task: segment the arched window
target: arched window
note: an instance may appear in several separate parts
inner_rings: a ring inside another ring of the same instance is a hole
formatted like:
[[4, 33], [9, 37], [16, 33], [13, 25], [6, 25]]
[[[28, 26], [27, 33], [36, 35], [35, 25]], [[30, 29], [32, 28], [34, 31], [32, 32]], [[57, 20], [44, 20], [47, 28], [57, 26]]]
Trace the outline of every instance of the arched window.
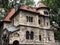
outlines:
[[33, 17], [30, 16], [26, 16], [27, 22], [33, 22]]
[[48, 12], [46, 11], [44, 11], [44, 14], [48, 15]]
[[32, 32], [26, 31], [26, 39], [33, 39], [34, 37], [34, 32], [30, 31]]
[[39, 39], [41, 42], [41, 35], [39, 35]]
[[29, 39], [29, 31], [26, 31], [26, 39]]
[[48, 27], [48, 23], [47, 21], [47, 25]]
[[17, 40], [16, 39], [13, 43], [13, 45], [19, 45], [19, 41]]
[[41, 24], [40, 18], [38, 21], [39, 24]]
[[35, 32], [31, 31], [30, 38], [33, 39], [34, 37], [34, 33]]

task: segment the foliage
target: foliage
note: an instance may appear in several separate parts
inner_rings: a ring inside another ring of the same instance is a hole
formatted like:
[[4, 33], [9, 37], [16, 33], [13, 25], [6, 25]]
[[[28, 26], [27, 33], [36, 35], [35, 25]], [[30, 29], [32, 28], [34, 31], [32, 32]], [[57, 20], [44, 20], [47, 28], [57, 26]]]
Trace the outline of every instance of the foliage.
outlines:
[[24, 5], [33, 6], [35, 4], [34, 0], [23, 0], [25, 1], [21, 0], [20, 3], [20, 5]]
[[[15, 4], [16, 1], [19, 1], [19, 6], [24, 5], [33, 6], [35, 2], [34, 1], [34, 0], [0, 0], [0, 3], [2, 3], [0, 6], [0, 8], [4, 8], [5, 10], [5, 15], [4, 13], [5, 17], [11, 9], [12, 8], [14, 8]], [[4, 14], [0, 12], [1, 14], [0, 15]], [[0, 20], [3, 18], [1, 17], [0, 16], [1, 19]]]
[[49, 8], [53, 10], [51, 10], [53, 14], [56, 14], [58, 10], [57, 11], [58, 7], [58, 6], [57, 2], [58, 4], [57, 0], [42, 0], [41, 2], [45, 4], [46, 6], [51, 7]]
[[58, 30], [59, 31], [55, 31], [55, 38], [56, 40], [60, 40], [60, 31]]
[[33, 6], [35, 2], [33, 1], [35, 0], [26, 0], [26, 3], [24, 4], [31, 6]]

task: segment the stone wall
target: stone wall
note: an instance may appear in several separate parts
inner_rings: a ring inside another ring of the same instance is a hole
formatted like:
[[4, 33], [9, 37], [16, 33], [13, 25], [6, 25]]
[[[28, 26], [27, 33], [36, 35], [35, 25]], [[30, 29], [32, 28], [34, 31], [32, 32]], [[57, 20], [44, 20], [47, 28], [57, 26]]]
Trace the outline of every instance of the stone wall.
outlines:
[[[41, 32], [42, 33], [44, 32], [42, 31], [41, 30], [37, 28], [33, 28], [29, 27], [20, 26], [20, 30], [13, 33], [9, 36], [9, 43], [12, 44], [14, 44], [12, 43], [16, 40], [18, 40], [20, 44], [38, 44], [42, 43], [43, 45], [43, 39], [42, 40], [41, 42], [39, 39], [39, 34], [40, 31], [41, 33], [40, 33], [42, 35]], [[32, 40], [27, 40], [26, 37], [26, 31], [30, 31], [28, 32], [33, 31], [34, 33], [34, 39]], [[21, 36], [18, 37], [15, 37], [14, 34], [17, 33]], [[44, 37], [42, 36], [42, 38]]]
[[[49, 42], [48, 38], [47, 34], [48, 36], [47, 31], [47, 30], [40, 29], [38, 28], [34, 28], [30, 27], [20, 26], [20, 30], [13, 32], [15, 33], [10, 34], [9, 39], [9, 44], [14, 44], [12, 43], [16, 40], [18, 40], [20, 44], [44, 44], [48, 45], [50, 42], [52, 44], [56, 42], [54, 42], [54, 38], [53, 35], [54, 37], [52, 30], [50, 34], [53, 34], [51, 35], [50, 36], [51, 40]], [[34, 33], [34, 39], [32, 40], [28, 39], [27, 41], [26, 36], [26, 31], [30, 31], [28, 32], [33, 31]], [[41, 35], [41, 40], [39, 40], [39, 35]], [[20, 34], [18, 35], [20, 36], [15, 36], [16, 33]], [[50, 31], [49, 30], [49, 32], [50, 32]]]

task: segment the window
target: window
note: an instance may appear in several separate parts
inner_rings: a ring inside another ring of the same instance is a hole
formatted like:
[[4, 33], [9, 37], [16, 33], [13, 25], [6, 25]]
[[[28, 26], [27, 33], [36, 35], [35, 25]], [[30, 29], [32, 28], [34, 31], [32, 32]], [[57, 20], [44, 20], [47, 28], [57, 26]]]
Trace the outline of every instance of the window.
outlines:
[[33, 17], [30, 17], [30, 22], [33, 22]]
[[26, 31], [26, 39], [33, 39], [34, 37], [34, 32], [30, 31], [32, 32]]
[[39, 39], [41, 42], [41, 35], [39, 35]]
[[39, 18], [38, 22], [40, 25], [41, 22]]
[[47, 25], [48, 27], [48, 23], [47, 21]]
[[43, 13], [48, 15], [48, 12], [47, 11], [43, 11], [45, 12]]
[[45, 17], [43, 17], [44, 23], [45, 26]]
[[31, 35], [30, 38], [33, 39], [34, 37], [34, 32], [31, 31]]
[[27, 15], [26, 17], [28, 23], [29, 19], [28, 21], [29, 17]]
[[50, 31], [47, 31], [47, 35], [49, 42], [51, 40], [50, 37]]
[[27, 16], [26, 15], [27, 22], [33, 22], [33, 17]]
[[48, 35], [48, 39], [50, 42], [50, 37]]
[[26, 31], [26, 39], [29, 39], [29, 31]]

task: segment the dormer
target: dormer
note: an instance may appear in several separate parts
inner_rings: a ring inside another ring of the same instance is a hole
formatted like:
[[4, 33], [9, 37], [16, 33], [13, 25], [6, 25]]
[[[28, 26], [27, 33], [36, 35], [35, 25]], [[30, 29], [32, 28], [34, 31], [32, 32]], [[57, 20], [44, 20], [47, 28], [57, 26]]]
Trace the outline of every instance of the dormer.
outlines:
[[37, 11], [42, 15], [48, 15], [49, 14], [49, 10], [51, 10], [42, 3], [40, 3], [39, 5], [38, 3]]

